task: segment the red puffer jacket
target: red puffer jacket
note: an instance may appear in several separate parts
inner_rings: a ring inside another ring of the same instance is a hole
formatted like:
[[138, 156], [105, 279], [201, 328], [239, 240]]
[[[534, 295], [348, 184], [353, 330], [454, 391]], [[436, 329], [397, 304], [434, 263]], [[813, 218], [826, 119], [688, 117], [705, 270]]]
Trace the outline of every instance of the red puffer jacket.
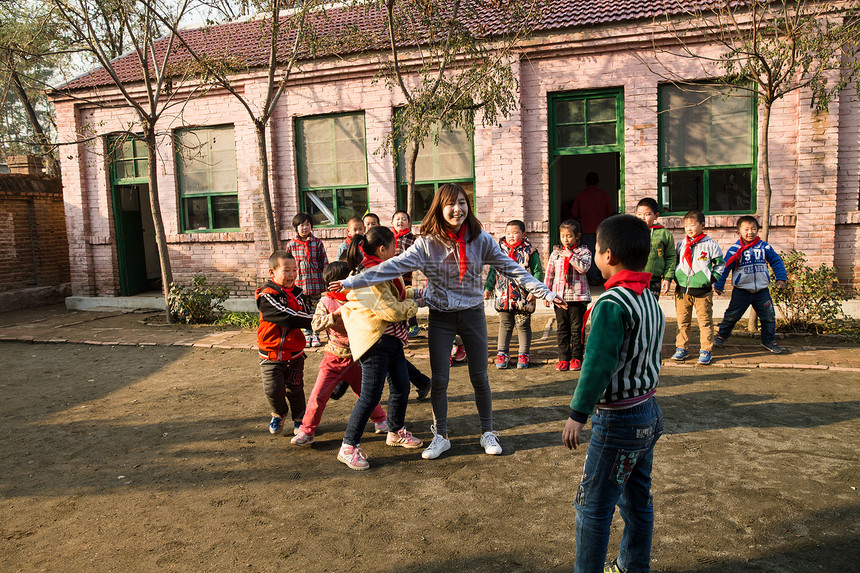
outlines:
[[260, 313], [260, 323], [257, 333], [257, 343], [261, 359], [276, 361], [287, 361], [302, 355], [305, 347], [305, 338], [301, 328], [311, 328], [312, 315], [305, 310], [301, 289], [294, 286], [290, 291], [269, 280], [265, 285], [255, 291], [256, 306]]

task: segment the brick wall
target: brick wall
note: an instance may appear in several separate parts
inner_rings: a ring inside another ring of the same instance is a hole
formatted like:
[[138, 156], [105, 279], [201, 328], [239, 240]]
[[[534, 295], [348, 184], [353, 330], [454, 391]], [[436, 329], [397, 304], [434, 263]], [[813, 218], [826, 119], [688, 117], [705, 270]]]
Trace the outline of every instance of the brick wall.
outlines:
[[64, 210], [60, 180], [45, 177], [8, 174], [0, 174], [0, 277], [0, 292], [14, 298], [15, 292], [20, 294], [19, 300], [13, 306], [29, 306], [28, 294], [22, 289], [33, 289], [39, 287], [62, 287], [70, 281], [68, 243], [66, 239]]
[[[551, 93], [620, 87], [624, 95], [624, 211], [632, 212], [640, 198], [657, 196], [658, 86], [669, 76], [697, 79], [713, 78], [714, 70], [703, 69], [701, 61], [662, 54], [659, 63], [641, 50], [651, 44], [638, 26], [618, 26], [571, 33], [555, 33], [545, 42], [536, 42], [527, 58], [512, 63], [520, 83], [520, 107], [509, 116], [488, 127], [477, 120], [474, 140], [477, 214], [488, 230], [498, 235], [508, 219], [523, 218], [532, 241], [544, 254], [557, 239], [549, 234], [550, 191], [547, 96]], [[250, 117], [232, 97], [215, 90], [187, 105], [182, 114], [166, 115], [161, 130], [158, 172], [161, 204], [176, 281], [184, 279], [203, 271], [213, 284], [226, 284], [234, 295], [246, 295], [266, 277], [267, 244], [260, 196], [257, 143]], [[824, 114], [811, 109], [809, 92], [794, 92], [775, 104], [770, 135], [770, 164], [772, 188], [770, 241], [778, 251], [804, 249], [814, 263], [837, 264], [842, 280], [860, 284], [858, 187], [860, 180], [860, 105], [850, 85]], [[294, 234], [289, 221], [299, 208], [294, 119], [310, 115], [362, 111], [365, 115], [370, 210], [380, 214], [384, 223], [396, 207], [394, 158], [379, 151], [391, 124], [393, 109], [402, 103], [401, 94], [374, 80], [375, 67], [369, 59], [353, 58], [331, 62], [315, 62], [302, 67], [282, 97], [270, 123], [267, 142], [270, 158], [272, 197], [279, 237], [285, 241]], [[175, 164], [168, 133], [183, 126], [227, 124], [235, 126], [241, 233], [180, 234]], [[76, 294], [118, 294], [118, 286], [113, 218], [103, 144], [97, 141], [64, 148], [63, 163], [72, 281]], [[102, 133], [128, 128], [136, 118], [123, 108], [99, 109], [69, 100], [56, 101], [60, 140], [71, 141], [93, 125]], [[736, 241], [735, 216], [708, 217], [707, 228], [724, 249]], [[317, 228], [314, 233], [323, 240], [331, 260], [346, 233], [344, 228]], [[264, 79], [248, 79], [243, 92], [253, 101], [263, 100]], [[662, 221], [680, 239], [682, 235], [681, 221], [675, 218]], [[703, 53], [713, 58], [716, 49], [699, 45]], [[757, 209], [761, 213], [764, 199], [759, 191]]]

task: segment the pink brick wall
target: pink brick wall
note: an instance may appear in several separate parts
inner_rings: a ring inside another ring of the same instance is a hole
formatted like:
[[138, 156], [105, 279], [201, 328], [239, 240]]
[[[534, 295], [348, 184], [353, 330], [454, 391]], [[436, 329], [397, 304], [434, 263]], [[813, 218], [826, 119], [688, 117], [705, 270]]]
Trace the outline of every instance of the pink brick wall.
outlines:
[[[624, 210], [631, 213], [639, 199], [657, 194], [657, 87], [669, 72], [688, 79], [707, 78], [712, 73], [695, 60], [661, 55], [659, 65], [642, 51], [638, 28], [630, 26], [571, 34], [557, 34], [537, 46], [529, 58], [512, 64], [520, 82], [520, 108], [488, 128], [477, 122], [475, 136], [476, 212], [489, 231], [499, 234], [509, 218], [524, 219], [533, 242], [544, 254], [558, 238], [549, 236], [548, 93], [621, 87], [624, 94]], [[779, 252], [799, 247], [815, 261], [839, 266], [841, 278], [859, 284], [860, 276], [856, 246], [860, 224], [858, 197], [860, 151], [860, 104], [849, 87], [825, 114], [811, 111], [808, 92], [792, 93], [775, 105], [771, 126], [770, 168], [773, 191], [770, 241]], [[204, 272], [213, 283], [229, 285], [234, 295], [247, 295], [265, 277], [267, 250], [261, 201], [257, 193], [259, 172], [256, 139], [250, 117], [230, 96], [213, 92], [187, 106], [182, 114], [170, 115], [159, 128], [165, 133], [187, 125], [234, 124], [238, 159], [241, 233], [180, 234], [174, 158], [169, 138], [160, 139], [159, 181], [162, 209], [176, 280], [186, 280], [196, 272]], [[301, 116], [359, 111], [365, 114], [370, 209], [386, 220], [396, 207], [394, 158], [378, 151], [390, 128], [393, 108], [403, 102], [400, 94], [373, 80], [374, 67], [366, 60], [356, 59], [329, 64], [322, 61], [304, 68], [284, 94], [271, 121], [268, 136], [273, 202], [280, 239], [285, 240], [294, 235], [289, 221], [298, 209], [294, 121]], [[117, 294], [118, 286], [112, 214], [103, 144], [90, 142], [64, 148], [63, 163], [72, 281], [76, 294]], [[87, 126], [96, 126], [100, 134], [124, 127], [135, 118], [121, 109], [98, 110], [65, 100], [56, 104], [61, 141], [70, 141]], [[735, 241], [734, 217], [708, 217], [708, 229], [725, 249]], [[323, 239], [331, 259], [346, 232], [341, 228], [319, 228], [314, 232]], [[248, 82], [244, 93], [253, 101], [262, 101], [263, 79]], [[682, 226], [676, 217], [662, 221], [680, 239]], [[758, 192], [758, 211], [762, 209], [762, 193]]]

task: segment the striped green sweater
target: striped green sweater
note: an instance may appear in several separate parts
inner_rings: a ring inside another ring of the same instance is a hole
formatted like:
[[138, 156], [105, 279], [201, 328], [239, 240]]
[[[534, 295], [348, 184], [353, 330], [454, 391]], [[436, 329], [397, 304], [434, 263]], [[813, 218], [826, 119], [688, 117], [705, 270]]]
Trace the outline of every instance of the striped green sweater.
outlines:
[[639, 295], [629, 288], [615, 286], [599, 296], [591, 310], [591, 330], [587, 341], [581, 374], [571, 402], [571, 418], [584, 423], [597, 404], [605, 404], [621, 408], [627, 403], [635, 403], [643, 396], [656, 389], [661, 365], [661, 349], [665, 326], [665, 317], [655, 298], [647, 288]]

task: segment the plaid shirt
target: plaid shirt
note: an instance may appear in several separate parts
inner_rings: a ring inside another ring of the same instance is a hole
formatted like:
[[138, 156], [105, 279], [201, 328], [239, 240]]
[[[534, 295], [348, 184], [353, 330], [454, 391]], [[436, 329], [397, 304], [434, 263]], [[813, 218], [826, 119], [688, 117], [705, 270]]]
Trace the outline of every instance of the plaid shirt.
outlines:
[[305, 242], [295, 238], [290, 240], [285, 249], [288, 252], [292, 254], [296, 261], [298, 273], [295, 283], [303, 290], [306, 295], [312, 297], [328, 290], [322, 279], [322, 270], [329, 262], [322, 242], [311, 234]]
[[[395, 238], [395, 247], [394, 256], [400, 255], [411, 246], [415, 241], [415, 236], [411, 231], [399, 238]], [[402, 276], [405, 286], [412, 286], [412, 271], [403, 274]], [[397, 233], [392, 227], [392, 231], [396, 234]]]
[[[587, 302], [591, 300], [591, 296], [586, 272], [592, 263], [590, 251], [583, 245], [576, 246], [571, 253], [557, 244], [551, 254], [547, 266], [545, 284], [553, 291], [559, 294], [567, 302]], [[566, 256], [570, 256], [568, 272], [566, 277], [564, 270], [564, 260]], [[573, 264], [581, 268], [584, 272], [579, 272]]]

